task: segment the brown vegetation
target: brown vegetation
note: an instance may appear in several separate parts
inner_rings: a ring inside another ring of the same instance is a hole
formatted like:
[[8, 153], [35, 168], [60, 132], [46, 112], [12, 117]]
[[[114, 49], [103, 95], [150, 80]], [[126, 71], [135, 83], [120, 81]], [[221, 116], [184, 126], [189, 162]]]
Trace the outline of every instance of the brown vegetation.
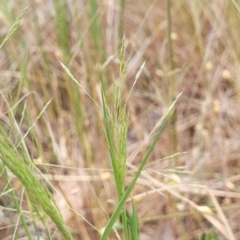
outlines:
[[[176, 107], [177, 117], [175, 133], [177, 140], [175, 146], [171, 133], [175, 131], [169, 126], [161, 138], [133, 191], [132, 196], [135, 200], [140, 226], [140, 239], [200, 239], [203, 233], [209, 234], [213, 232], [221, 239], [239, 239], [240, 205], [239, 199], [240, 165], [240, 80], [239, 63], [240, 57], [239, 38], [239, 11], [240, 7], [236, 1], [219, 0], [213, 1], [198, 1], [192, 0], [172, 1], [172, 33], [174, 70], [170, 66], [167, 12], [167, 1], [135, 1], [126, 1], [124, 16], [124, 27], [126, 51], [126, 58], [129, 62], [123, 97], [127, 98], [139, 69], [145, 60], [145, 66], [127, 102], [130, 121], [128, 141], [128, 149], [126, 185], [130, 181], [150, 142], [149, 135], [169, 106], [169, 92], [173, 92], [174, 98], [182, 91]], [[65, 7], [59, 8], [51, 1], [32, 1], [29, 6], [19, 28], [0, 51], [0, 83], [1, 91], [8, 100], [10, 106], [17, 104], [14, 110], [14, 115], [24, 135], [33, 124], [46, 103], [52, 99], [46, 110], [25, 139], [30, 154], [41, 171], [39, 178], [47, 180], [65, 219], [76, 239], [99, 239], [99, 232], [106, 224], [110, 215], [114, 210], [117, 199], [108, 147], [104, 131], [102, 113], [93, 101], [71, 80], [62, 67], [60, 61], [64, 63], [86, 91], [101, 106], [100, 78], [108, 95], [112, 95], [112, 83], [119, 75], [119, 64], [118, 55], [121, 42], [119, 30], [121, 23], [120, 9], [115, 1], [100, 1], [94, 16], [89, 2], [68, 0]], [[3, 38], [16, 18], [23, 10], [28, 2], [22, 1], [14, 4], [10, 10], [6, 5], [0, 12], [0, 37]], [[1, 124], [7, 125], [10, 121], [6, 112], [8, 108], [5, 101], [0, 100]], [[114, 231], [109, 239], [117, 238]], [[64, 24], [58, 21], [66, 21], [66, 30]], [[176, 151], [180, 153], [170, 158]], [[6, 220], [5, 224], [10, 224], [11, 220]], [[58, 18], [67, 14], [65, 19]]]

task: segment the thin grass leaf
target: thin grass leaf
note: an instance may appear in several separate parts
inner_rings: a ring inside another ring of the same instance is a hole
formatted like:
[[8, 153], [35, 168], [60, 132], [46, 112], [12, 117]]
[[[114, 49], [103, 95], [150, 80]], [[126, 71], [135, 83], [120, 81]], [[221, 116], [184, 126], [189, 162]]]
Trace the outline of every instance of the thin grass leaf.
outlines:
[[100, 106], [98, 104], [92, 97], [90, 94], [89, 96], [89, 94], [77, 80], [73, 75], [69, 69], [61, 62], [60, 63], [64, 70], [71, 79], [81, 88], [84, 92], [96, 105], [100, 110], [102, 110]]
[[9, 30], [6, 36], [2, 42], [0, 46], [0, 50], [3, 47], [8, 40], [14, 33], [18, 28], [22, 18], [23, 18], [26, 12], [29, 5], [29, 3], [25, 8], [21, 15], [20, 15], [12, 26]]
[[101, 238], [101, 240], [106, 240], [108, 236], [111, 231], [114, 224], [117, 218], [121, 212], [127, 199], [131, 192], [145, 165], [151, 154], [154, 149], [154, 148], [165, 128], [168, 122], [170, 114], [176, 104], [177, 98], [169, 108], [167, 112], [162, 119], [162, 124], [161, 124], [157, 133], [155, 136], [153, 141], [147, 151], [134, 177], [129, 186], [122, 197], [118, 205], [110, 219]]
[[[21, 223], [24, 229], [25, 233], [25, 234], [28, 238], [30, 240], [32, 239], [28, 225], [25, 218], [24, 217], [22, 213], [22, 210], [20, 205], [18, 201], [14, 191], [10, 191], [9, 194], [13, 202], [17, 213], [19, 214]], [[7, 182], [8, 180], [8, 183], [6, 184], [4, 192], [9, 190], [12, 189], [13, 189], [9, 180], [9, 178], [6, 166], [1, 162], [0, 161], [1, 177]], [[0, 150], [1, 152], [1, 148]]]
[[[102, 87], [101, 89], [102, 98], [103, 108], [103, 112], [104, 116], [105, 126], [106, 135], [109, 147], [110, 154], [112, 161], [113, 172], [115, 173], [116, 172], [118, 171], [116, 163], [116, 159], [115, 155], [114, 148], [113, 140], [111, 134], [110, 125], [109, 120], [110, 122], [109, 110], [107, 106], [105, 97], [103, 91]], [[119, 180], [114, 173], [116, 185], [116, 186], [120, 186], [119, 181]]]
[[91, 33], [91, 35], [94, 41], [95, 50], [96, 50], [99, 55], [102, 50], [101, 48], [102, 46], [101, 30], [99, 22], [99, 13], [98, 4], [96, 0], [91, 0], [89, 1], [88, 1], [90, 8], [90, 16], [92, 24], [91, 29], [90, 27]]
[[[20, 145], [17, 149], [11, 138], [1, 126], [0, 128], [0, 159], [8, 168], [18, 179], [23, 185], [26, 189], [33, 205], [37, 205], [41, 207], [44, 211], [52, 220], [56, 224], [57, 228], [61, 231], [63, 236], [68, 240], [73, 240], [71, 234], [67, 228], [61, 215], [51, 196], [50, 192], [44, 187], [33, 173], [31, 166], [31, 159], [25, 144], [23, 137], [21, 137]], [[14, 118], [12, 109], [9, 105], [6, 98], [2, 95], [9, 109], [9, 116], [11, 121], [12, 126], [16, 129], [16, 134], [20, 133], [18, 124]], [[46, 109], [50, 102], [50, 101], [45, 105], [38, 118], [39, 118]], [[22, 216], [20, 211], [18, 211], [20, 217]], [[22, 150], [22, 152], [19, 151]]]
[[[125, 39], [123, 38], [119, 57], [120, 63], [119, 72], [120, 70], [120, 75], [119, 79], [115, 80], [113, 88], [113, 101], [114, 107], [112, 112], [109, 111], [109, 108], [106, 102], [104, 92], [102, 88], [102, 99], [104, 111], [104, 118], [107, 138], [110, 151], [111, 158], [116, 186], [117, 191], [119, 200], [121, 199], [124, 192], [125, 186], [126, 165], [127, 151], [127, 145], [128, 123], [128, 115], [126, 111], [126, 105], [123, 105], [122, 97], [122, 93], [126, 76], [127, 68], [127, 64], [125, 61]], [[125, 240], [130, 239], [128, 229], [127, 218], [127, 214], [124, 208], [122, 212], [120, 217], [122, 222], [124, 235]]]
[[26, 189], [33, 203], [34, 203], [40, 206], [52, 220], [56, 225], [63, 235], [67, 240], [73, 240], [71, 234], [67, 228], [59, 211], [54, 203], [50, 193], [46, 188], [42, 186], [40, 182], [30, 169], [24, 162], [20, 157], [17, 151], [13, 150], [13, 149], [9, 144], [9, 139], [5, 139], [1, 134], [0, 139], [0, 159], [11, 171], [21, 182]]
[[240, 13], [240, 7], [237, 3], [236, 0], [231, 0], [231, 1], [239, 13]]
[[138, 226], [139, 226], [137, 215], [137, 214], [135, 206], [133, 199], [132, 200], [132, 215], [130, 217], [129, 229], [131, 236], [131, 240], [138, 240], [139, 238], [139, 230]]
[[56, 13], [56, 23], [57, 39], [60, 47], [63, 53], [66, 60], [68, 60], [70, 56], [70, 52], [69, 37], [69, 24], [68, 20], [69, 12], [68, 8], [67, 1], [58, 0], [54, 0], [54, 5]]
[[9, 189], [5, 191], [0, 194], [0, 198], [4, 196], [4, 195], [8, 195], [9, 193], [14, 191], [14, 188], [10, 188], [12, 189]]
[[42, 115], [45, 111], [51, 102], [52, 100], [51, 98], [44, 106], [42, 110], [33, 123], [31, 127], [30, 126], [28, 130], [21, 139], [21, 142], [20, 140], [19, 144], [17, 144], [16, 148], [20, 147], [19, 146], [24, 140], [29, 133], [36, 124], [38, 120]]
[[134, 88], [134, 87], [136, 84], [145, 66], [145, 61], [144, 61], [137, 73], [133, 84], [128, 95], [126, 99], [125, 104], [125, 106], [127, 102]]

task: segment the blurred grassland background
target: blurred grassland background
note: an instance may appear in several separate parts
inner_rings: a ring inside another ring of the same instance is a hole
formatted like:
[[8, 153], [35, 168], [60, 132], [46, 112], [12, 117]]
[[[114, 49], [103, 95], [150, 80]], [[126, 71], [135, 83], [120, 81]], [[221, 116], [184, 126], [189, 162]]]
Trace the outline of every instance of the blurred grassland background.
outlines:
[[[2, 140], [0, 145], [1, 159], [6, 148], [10, 157], [15, 156], [25, 160], [34, 176], [51, 192], [74, 239], [99, 239], [101, 234], [117, 204], [117, 194], [104, 127], [101, 93], [103, 91], [109, 104], [110, 109], [114, 108], [114, 83], [121, 76], [119, 55], [123, 37], [125, 49], [125, 60], [128, 66], [121, 101], [127, 101], [126, 107], [129, 117], [127, 149], [126, 188], [130, 182], [150, 144], [150, 134], [176, 97], [182, 92], [168, 126], [156, 146], [132, 192], [139, 223], [139, 239], [240, 239], [240, 191], [240, 50], [239, 46], [240, 32], [240, 4], [234, 0], [183, 0], [175, 1], [159, 0], [147, 1], [141, 0], [117, 1], [109, 0], [101, 1], [91, 0], [17, 1], [0, 1], [0, 43], [4, 40], [14, 23], [24, 13], [18, 22], [19, 26], [0, 49], [0, 119]], [[0, 193], [0, 239], [63, 239], [61, 234], [46, 214], [33, 205], [19, 174], [8, 171], [3, 160], [1, 164]], [[121, 230], [111, 232], [109, 239], [122, 239]], [[125, 205], [131, 209], [130, 197]]]

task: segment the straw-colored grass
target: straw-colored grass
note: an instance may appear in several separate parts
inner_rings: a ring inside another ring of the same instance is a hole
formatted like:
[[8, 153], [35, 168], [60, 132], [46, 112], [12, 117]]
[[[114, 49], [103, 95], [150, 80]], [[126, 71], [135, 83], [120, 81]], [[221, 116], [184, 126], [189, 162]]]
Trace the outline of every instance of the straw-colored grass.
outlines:
[[240, 78], [239, 19], [240, 5], [236, 0], [198, 1], [194, 0], [128, 1], [59, 1], [10, 1], [0, 3], [0, 173], [0, 239], [144, 239], [240, 239], [239, 165]]

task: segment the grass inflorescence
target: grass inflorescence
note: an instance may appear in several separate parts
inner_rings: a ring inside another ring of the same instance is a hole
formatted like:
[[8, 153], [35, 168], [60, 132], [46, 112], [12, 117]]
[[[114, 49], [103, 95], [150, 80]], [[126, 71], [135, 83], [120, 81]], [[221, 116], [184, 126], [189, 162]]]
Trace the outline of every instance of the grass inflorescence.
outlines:
[[240, 5], [237, 1], [198, 1], [188, 0], [137, 1], [65, 1], [11, 1], [0, 3], [0, 170], [0, 239], [124, 239], [128, 240], [147, 239], [239, 239], [239, 188], [239, 110], [240, 94], [238, 33]]

